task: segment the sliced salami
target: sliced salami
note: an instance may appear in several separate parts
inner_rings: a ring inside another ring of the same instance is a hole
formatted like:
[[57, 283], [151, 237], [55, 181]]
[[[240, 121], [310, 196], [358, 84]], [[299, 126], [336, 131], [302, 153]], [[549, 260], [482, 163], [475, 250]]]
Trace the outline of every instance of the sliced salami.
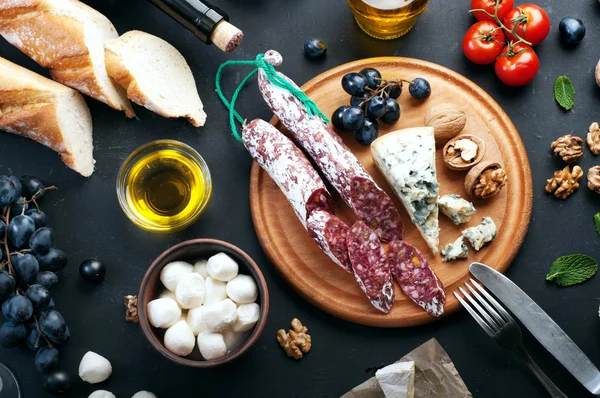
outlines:
[[308, 218], [307, 229], [310, 235], [324, 252], [338, 265], [348, 272], [353, 272], [348, 255], [347, 238], [350, 228], [341, 220], [335, 216], [323, 210], [314, 210]]
[[389, 243], [387, 258], [394, 278], [406, 295], [430, 314], [437, 317], [443, 314], [444, 310], [445, 296], [444, 288], [441, 282], [435, 274], [422, 254], [414, 247], [404, 241], [393, 241]]
[[314, 168], [302, 152], [293, 144], [291, 140], [270, 124], [260, 119], [255, 119], [244, 127], [242, 134], [243, 143], [251, 155], [276, 183], [289, 201], [302, 224], [306, 228], [307, 219], [313, 211], [322, 210], [334, 214], [334, 203], [322, 180]]
[[352, 227], [348, 236], [348, 252], [354, 275], [356, 280], [371, 302], [374, 307], [387, 314], [391, 310], [394, 299], [394, 292], [391, 271], [386, 258], [386, 253], [375, 232], [371, 229], [362, 221], [357, 221]]

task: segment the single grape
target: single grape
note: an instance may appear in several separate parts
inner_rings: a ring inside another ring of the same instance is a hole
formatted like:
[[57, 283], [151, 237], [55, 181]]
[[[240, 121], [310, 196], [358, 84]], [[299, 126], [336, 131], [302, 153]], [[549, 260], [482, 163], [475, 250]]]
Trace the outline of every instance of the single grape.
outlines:
[[106, 266], [100, 261], [96, 259], [86, 259], [80, 264], [79, 271], [82, 278], [88, 282], [93, 284], [97, 284], [102, 283], [105, 277], [106, 273]]
[[400, 85], [391, 85], [393, 86], [388, 86], [384, 91], [387, 95], [389, 97], [395, 99], [399, 98], [402, 92], [402, 86]]
[[374, 90], [377, 88], [380, 83], [381, 79], [381, 74], [377, 69], [368, 67], [361, 70], [359, 73], [360, 74], [366, 78], [368, 83], [368, 87]]
[[16, 200], [19, 196], [16, 188], [13, 182], [6, 176], [0, 176], [0, 207], [5, 207], [9, 205]]
[[420, 100], [424, 100], [430, 97], [431, 93], [431, 89], [430, 85], [428, 81], [422, 78], [415, 78], [409, 86], [409, 92], [412, 97]]
[[369, 146], [378, 136], [378, 125], [377, 120], [371, 117], [366, 117], [363, 126], [355, 131], [355, 138], [358, 143], [365, 146]]
[[337, 108], [332, 115], [331, 120], [332, 124], [336, 129], [341, 130], [345, 130], [345, 126], [344, 128], [342, 117], [343, 119], [343, 115], [344, 111], [350, 107], [348, 106], [342, 106], [338, 108]]
[[16, 286], [16, 282], [13, 276], [4, 271], [0, 271], [0, 302], [2, 302], [8, 298], [15, 290]]
[[1, 307], [2, 313], [5, 319], [8, 319], [9, 315], [9, 305], [12, 298], [16, 296], [16, 294], [15, 293], [11, 293], [4, 301]]
[[45, 373], [58, 367], [59, 359], [59, 351], [55, 348], [45, 347], [41, 347], [37, 353], [35, 359], [35, 366], [40, 372]]
[[560, 21], [559, 26], [559, 30], [560, 38], [562, 42], [568, 45], [574, 45], [580, 42], [584, 38], [586, 31], [585, 27], [581, 19], [572, 17], [565, 17]]
[[18, 177], [14, 176], [10, 176], [6, 178], [12, 183], [15, 188], [15, 193], [16, 197], [21, 197], [22, 195], [22, 185]]
[[29, 242], [31, 236], [35, 230], [35, 224], [31, 218], [27, 216], [22, 215], [18, 215], [11, 220], [8, 229], [8, 237], [11, 244], [18, 249], [26, 248]]
[[369, 102], [367, 106], [367, 111], [368, 115], [376, 119], [382, 116], [386, 113], [387, 107], [386, 102], [384, 98], [380, 96], [374, 96]]
[[25, 340], [27, 331], [24, 324], [10, 320], [4, 322], [0, 328], [0, 345], [6, 348], [13, 348], [18, 346]]
[[24, 197], [19, 197], [16, 201], [11, 207], [11, 209], [10, 213], [11, 217], [14, 217], [22, 214], [29, 209], [29, 204], [25, 202], [28, 200]]
[[62, 315], [56, 310], [52, 309], [45, 312], [40, 316], [39, 321], [40, 329], [50, 341], [56, 344], [61, 344], [67, 341], [70, 335], [70, 332]]
[[48, 252], [44, 254], [38, 254], [37, 257], [40, 266], [40, 270], [45, 271], [52, 271], [54, 272], [62, 270], [67, 264], [68, 260], [64, 252], [58, 249], [54, 248], [50, 248]]
[[368, 86], [368, 82], [366, 78], [359, 73], [351, 72], [343, 76], [342, 81], [342, 88], [349, 94], [353, 96], [362, 96], [366, 93], [366, 89]]
[[26, 321], [30, 319], [33, 314], [33, 306], [31, 301], [28, 297], [21, 295], [17, 295], [10, 299], [9, 301], [6, 315], [8, 319], [21, 323]]
[[363, 126], [365, 118], [364, 113], [362, 109], [358, 107], [349, 107], [344, 113], [342, 118], [344, 127], [349, 130], [356, 130]]
[[[30, 198], [40, 190], [42, 190], [46, 187], [42, 181], [35, 177], [27, 175], [23, 175], [20, 179], [22, 185], [23, 191], [24, 196]], [[44, 190], [37, 196], [39, 197], [43, 196]]]
[[39, 329], [39, 325], [37, 322], [33, 322], [26, 325], [27, 332], [26, 337], [26, 343], [29, 349], [33, 351], [37, 351], [41, 348], [47, 346], [47, 342], [41, 334]]
[[52, 298], [50, 293], [44, 286], [37, 284], [33, 284], [27, 289], [26, 294], [35, 309], [47, 306], [51, 299]]
[[39, 316], [40, 315], [45, 312], [49, 310], [55, 309], [55, 303], [53, 298], [51, 298], [50, 302], [45, 306], [34, 309], [34, 313]]
[[47, 290], [51, 290], [58, 282], [58, 277], [54, 272], [48, 271], [43, 271], [38, 273], [35, 283], [44, 286]]
[[350, 103], [351, 106], [355, 107], [359, 107], [363, 109], [363, 110], [366, 109], [370, 96], [369, 94], [366, 94], [362, 96], [351, 96]]
[[4, 239], [6, 232], [6, 224], [4, 220], [0, 220], [0, 239]]
[[34, 284], [37, 277], [40, 269], [38, 261], [34, 256], [29, 253], [22, 255], [15, 255], [11, 256], [11, 262], [13, 266], [15, 272], [18, 278], [22, 281], [27, 284]]
[[384, 123], [388, 124], [392, 124], [396, 123], [399, 119], [401, 114], [401, 110], [399, 105], [397, 101], [392, 98], [388, 98], [386, 102], [387, 109], [386, 113], [379, 119]]
[[71, 379], [67, 372], [60, 370], [54, 370], [45, 374], [43, 381], [44, 389], [49, 393], [55, 395], [64, 395], [69, 393], [72, 389], [72, 384]]
[[323, 42], [319, 40], [315, 39], [307, 39], [304, 44], [304, 50], [306, 58], [314, 59], [322, 57], [326, 53], [327, 49], [327, 45]]
[[35, 224], [35, 228], [37, 229], [45, 226], [46, 224], [46, 216], [44, 212], [40, 210], [34, 208], [26, 211], [25, 214], [26, 215], [32, 218]]
[[37, 254], [44, 254], [48, 252], [52, 246], [54, 242], [53, 234], [51, 228], [45, 227], [41, 227], [34, 232], [31, 237], [29, 241], [29, 247]]

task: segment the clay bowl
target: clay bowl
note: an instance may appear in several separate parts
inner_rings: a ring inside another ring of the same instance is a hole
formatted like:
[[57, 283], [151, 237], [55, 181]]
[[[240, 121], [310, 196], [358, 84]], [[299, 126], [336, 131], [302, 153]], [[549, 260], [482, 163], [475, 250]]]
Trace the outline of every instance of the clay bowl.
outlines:
[[[263, 330], [266, 322], [269, 308], [269, 298], [268, 289], [262, 273], [258, 266], [245, 252], [233, 245], [222, 241], [210, 239], [193, 239], [178, 244], [165, 251], [151, 264], [142, 280], [138, 296], [138, 307], [139, 323], [145, 336], [154, 348], [171, 361], [182, 365], [201, 368], [211, 368], [231, 362], [245, 353], [257, 341]], [[180, 260], [187, 261], [192, 263], [199, 259], [206, 258], [223, 251], [237, 261], [240, 273], [253, 276], [257, 284], [259, 292], [257, 301], [261, 309], [259, 320], [244, 343], [224, 357], [214, 360], [205, 360], [201, 357], [196, 343], [193, 353], [186, 357], [179, 357], [167, 350], [163, 344], [163, 339], [166, 329], [158, 329], [150, 325], [146, 312], [147, 304], [158, 296], [163, 288], [160, 278], [160, 272], [165, 265], [173, 261]]]

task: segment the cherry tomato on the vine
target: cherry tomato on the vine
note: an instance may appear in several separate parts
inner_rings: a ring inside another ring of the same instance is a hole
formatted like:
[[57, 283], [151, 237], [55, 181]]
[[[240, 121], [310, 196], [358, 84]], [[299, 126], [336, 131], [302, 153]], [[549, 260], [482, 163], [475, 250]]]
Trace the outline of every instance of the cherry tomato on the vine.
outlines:
[[[490, 14], [494, 15], [496, 4], [496, 0], [471, 0], [471, 10], [482, 9], [486, 11]], [[499, 0], [498, 5], [497, 17], [501, 20], [508, 14], [508, 12], [514, 8], [514, 0]], [[479, 21], [488, 21], [495, 22], [494, 18], [481, 11], [471, 13]]]
[[[539, 45], [547, 36], [550, 30], [550, 20], [548, 14], [539, 6], [532, 4], [523, 4], [509, 12], [505, 17], [503, 23], [510, 31], [515, 27], [515, 33], [527, 41], [531, 42], [532, 46]], [[518, 39], [508, 32], [505, 34], [509, 40], [515, 41]]]
[[534, 78], [538, 71], [539, 67], [539, 60], [534, 50], [529, 46], [522, 43], [518, 43], [511, 49], [509, 44], [502, 51], [502, 55], [498, 57], [495, 66], [495, 71], [499, 79], [505, 84], [509, 86], [516, 87], [526, 85]]
[[500, 54], [505, 45], [505, 36], [503, 32], [496, 23], [485, 21], [481, 21], [474, 24], [466, 33], [463, 39], [462, 48], [465, 55], [469, 60], [477, 64], [492, 64]]

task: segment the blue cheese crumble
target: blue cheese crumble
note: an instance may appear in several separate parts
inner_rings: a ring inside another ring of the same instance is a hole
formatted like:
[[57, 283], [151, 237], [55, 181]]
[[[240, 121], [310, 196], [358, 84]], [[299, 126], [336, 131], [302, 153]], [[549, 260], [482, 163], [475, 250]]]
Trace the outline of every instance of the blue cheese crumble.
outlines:
[[478, 225], [474, 227], [468, 228], [462, 231], [462, 235], [467, 238], [471, 245], [476, 251], [480, 250], [483, 245], [491, 241], [496, 237], [497, 233], [497, 229], [495, 224], [493, 220], [489, 217], [484, 217], [482, 222]]
[[472, 216], [476, 211], [472, 203], [462, 198], [456, 194], [448, 194], [439, 198], [439, 207], [442, 213], [446, 215], [456, 225], [468, 222]]
[[462, 234], [456, 241], [446, 244], [441, 250], [441, 254], [444, 256], [443, 259], [445, 262], [454, 260], [467, 258], [469, 253], [467, 246], [463, 242], [463, 238]]

